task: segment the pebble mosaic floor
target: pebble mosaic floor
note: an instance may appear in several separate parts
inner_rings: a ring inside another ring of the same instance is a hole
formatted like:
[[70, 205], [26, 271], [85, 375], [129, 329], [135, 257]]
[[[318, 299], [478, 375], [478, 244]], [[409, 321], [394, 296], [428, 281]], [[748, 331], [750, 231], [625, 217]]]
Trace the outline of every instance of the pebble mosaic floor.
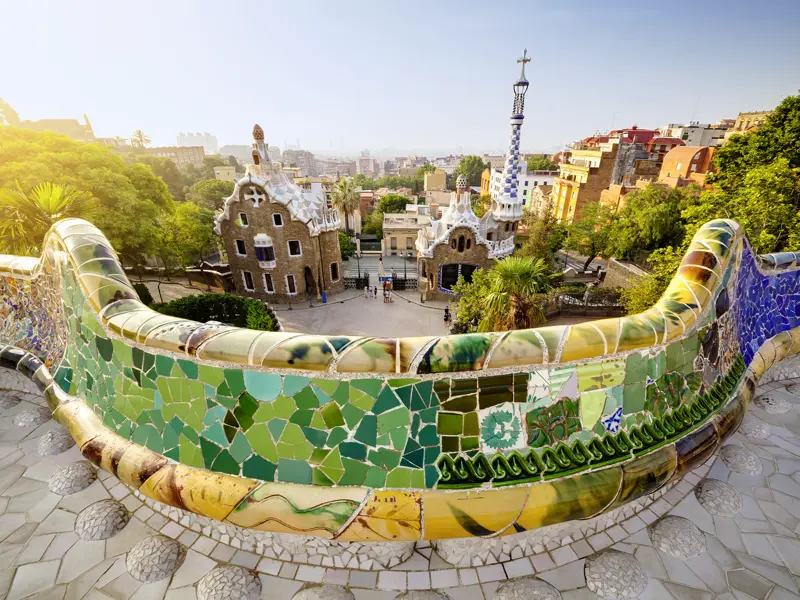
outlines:
[[170, 518], [169, 509], [144, 503], [114, 477], [92, 468], [60, 434], [58, 427], [40, 408], [45, 403], [24, 380], [4, 374], [0, 385], [0, 445], [0, 597], [10, 599], [166, 599], [373, 600], [466, 600], [631, 598], [677, 600], [800, 600], [800, 363], [790, 369], [781, 366], [790, 379], [763, 384], [742, 427], [721, 452], [643, 509], [582, 539], [558, 539], [529, 558], [508, 558], [500, 563], [457, 567], [445, 561], [427, 542], [419, 543], [408, 560], [390, 569], [369, 571], [278, 560], [244, 550], [236, 540], [216, 539]]

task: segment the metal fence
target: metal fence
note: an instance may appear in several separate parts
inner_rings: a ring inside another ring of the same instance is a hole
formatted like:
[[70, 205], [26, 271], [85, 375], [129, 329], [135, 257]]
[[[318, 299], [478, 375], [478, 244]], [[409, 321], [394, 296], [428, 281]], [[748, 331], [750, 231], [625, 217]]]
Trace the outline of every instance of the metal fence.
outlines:
[[399, 291], [416, 290], [418, 286], [418, 282], [416, 278], [392, 278], [392, 288]]
[[349, 277], [345, 276], [344, 281], [345, 285], [345, 289], [362, 289], [365, 287], [369, 287], [369, 274], [365, 274], [361, 277]]

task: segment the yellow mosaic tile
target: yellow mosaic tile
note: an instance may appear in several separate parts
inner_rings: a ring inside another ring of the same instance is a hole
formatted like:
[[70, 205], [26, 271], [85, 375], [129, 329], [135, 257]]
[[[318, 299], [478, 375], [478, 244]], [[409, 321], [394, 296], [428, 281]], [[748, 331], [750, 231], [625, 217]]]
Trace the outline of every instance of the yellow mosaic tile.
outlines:
[[422, 512], [421, 493], [387, 490], [375, 490], [359, 513], [336, 539], [350, 541], [366, 541], [370, 542], [383, 541], [417, 541], [421, 539], [422, 527], [421, 518]]

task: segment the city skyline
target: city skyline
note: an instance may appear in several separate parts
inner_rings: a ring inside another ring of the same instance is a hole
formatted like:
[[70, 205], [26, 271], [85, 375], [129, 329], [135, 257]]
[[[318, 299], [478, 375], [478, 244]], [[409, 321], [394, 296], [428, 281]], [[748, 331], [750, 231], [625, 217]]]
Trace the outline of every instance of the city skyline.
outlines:
[[[502, 1], [490, 10], [477, 3], [408, 4], [403, 11], [366, 11], [361, 1], [343, 7], [310, 1], [287, 7], [244, 3], [222, 14], [207, 2], [126, 6], [87, 3], [78, 9], [53, 3], [46, 12], [16, 3], [3, 8], [9, 21], [38, 22], [37, 44], [31, 44], [23, 28], [14, 28], [0, 42], [8, 60], [0, 95], [25, 119], [78, 118], [87, 113], [98, 137], [129, 136], [136, 128], [146, 131], [155, 146], [174, 145], [179, 132], [207, 131], [217, 136], [220, 146], [248, 143], [253, 122], [263, 125], [268, 143], [286, 149], [286, 143], [324, 155], [355, 155], [366, 147], [378, 157], [415, 153], [502, 153], [507, 145], [507, 125], [518, 58], [525, 47], [533, 58], [527, 69], [530, 85], [522, 152], [555, 151], [575, 140], [598, 131], [635, 125], [651, 128], [690, 120], [713, 123], [745, 111], [769, 110], [800, 87], [800, 42], [795, 34], [800, 5], [790, 0], [768, 1], [769, 9], [752, 15], [745, 2], [711, 2], [698, 5], [680, 0], [667, 7], [643, 8], [627, 0], [602, 9], [587, 1], [574, 2], [569, 9]], [[117, 24], [123, 23], [138, 39], [120, 45]], [[36, 82], [43, 74], [58, 94], [42, 93]], [[74, 36], [79, 26], [91, 36]]]

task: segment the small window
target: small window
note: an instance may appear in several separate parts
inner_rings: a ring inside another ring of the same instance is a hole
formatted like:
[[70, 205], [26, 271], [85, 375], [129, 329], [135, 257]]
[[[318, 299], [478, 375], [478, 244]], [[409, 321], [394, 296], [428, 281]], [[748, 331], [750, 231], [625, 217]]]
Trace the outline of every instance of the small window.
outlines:
[[247, 255], [246, 250], [246, 248], [244, 240], [238, 239], [236, 240], [235, 241], [236, 249], [236, 253], [240, 256], [245, 256]]
[[248, 224], [248, 219], [246, 214], [244, 213], [239, 213], [239, 225], [242, 227], [247, 227], [249, 223]]
[[289, 240], [288, 244], [289, 256], [302, 256], [301, 244], [299, 240]]
[[413, 250], [414, 246], [414, 241], [412, 237], [407, 237], [406, 249], [409, 250]]
[[290, 274], [286, 275], [287, 291], [289, 295], [296, 295], [297, 291], [296, 287], [295, 276]]
[[451, 239], [450, 244], [452, 249], [456, 249], [457, 241], [456, 239]]
[[281, 227], [283, 226], [283, 222], [282, 215], [278, 213], [273, 213], [272, 218], [273, 218], [273, 222], [275, 227]]
[[252, 274], [248, 271], [243, 271], [242, 273], [244, 285], [245, 290], [250, 291], [255, 291], [255, 289]]
[[256, 246], [256, 257], [259, 262], [274, 261], [275, 259], [274, 248], [271, 246]]
[[331, 280], [335, 282], [339, 280], [339, 267], [338, 263], [331, 263], [330, 267], [331, 275]]
[[505, 231], [508, 232], [510, 227], [510, 223], [509, 225], [508, 221], [505, 225]]
[[397, 248], [397, 239], [396, 237], [392, 237], [391, 240], [391, 248], [392, 250], [396, 250]]
[[273, 293], [275, 292], [273, 279], [271, 273], [263, 273], [265, 291], [268, 293]]
[[465, 249], [465, 238], [463, 235], [458, 237], [458, 251], [462, 253]]
[[466, 248], [468, 251], [471, 247], [471, 238], [468, 238], [466, 241]]

